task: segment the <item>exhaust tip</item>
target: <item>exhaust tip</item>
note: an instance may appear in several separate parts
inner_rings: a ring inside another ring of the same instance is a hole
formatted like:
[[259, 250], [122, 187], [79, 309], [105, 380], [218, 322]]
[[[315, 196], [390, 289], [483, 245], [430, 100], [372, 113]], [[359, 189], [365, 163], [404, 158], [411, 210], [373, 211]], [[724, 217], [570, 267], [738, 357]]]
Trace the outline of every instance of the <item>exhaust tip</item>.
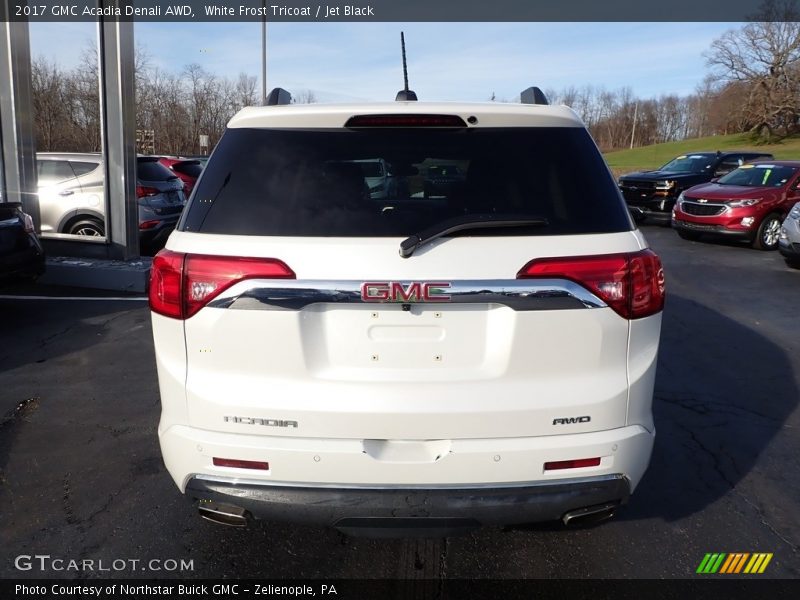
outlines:
[[606, 520], [613, 516], [618, 506], [618, 503], [607, 503], [596, 505], [570, 511], [564, 514], [562, 518], [563, 525], [571, 526], [592, 524]]
[[233, 505], [221, 504], [205, 501], [201, 501], [198, 507], [198, 513], [204, 519], [222, 525], [233, 527], [243, 528], [248, 525], [249, 515], [245, 509]]

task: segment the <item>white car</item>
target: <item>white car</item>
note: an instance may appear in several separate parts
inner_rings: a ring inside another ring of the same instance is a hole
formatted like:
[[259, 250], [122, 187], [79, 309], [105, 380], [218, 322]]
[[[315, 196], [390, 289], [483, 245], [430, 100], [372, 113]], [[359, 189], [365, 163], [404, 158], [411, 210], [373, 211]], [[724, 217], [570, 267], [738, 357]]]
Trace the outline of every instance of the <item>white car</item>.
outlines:
[[[159, 434], [165, 464], [179, 489], [197, 502], [202, 517], [239, 527], [256, 518], [329, 525], [347, 533], [443, 535], [481, 525], [557, 520], [572, 523], [610, 516], [634, 491], [648, 465], [655, 434], [651, 408], [664, 295], [662, 264], [633, 223], [611, 175], [584, 125], [569, 108], [535, 104], [397, 102], [345, 105], [276, 105], [244, 109], [231, 120], [166, 248], [154, 258], [149, 292], [162, 407]], [[401, 179], [396, 197], [375, 201], [357, 161], [381, 157]], [[434, 197], [421, 194], [429, 165], [458, 164], [465, 181]]]
[[800, 268], [800, 202], [797, 202], [792, 208], [786, 218], [783, 222], [780, 230], [778, 242], [778, 250], [783, 255], [787, 265], [793, 268]]

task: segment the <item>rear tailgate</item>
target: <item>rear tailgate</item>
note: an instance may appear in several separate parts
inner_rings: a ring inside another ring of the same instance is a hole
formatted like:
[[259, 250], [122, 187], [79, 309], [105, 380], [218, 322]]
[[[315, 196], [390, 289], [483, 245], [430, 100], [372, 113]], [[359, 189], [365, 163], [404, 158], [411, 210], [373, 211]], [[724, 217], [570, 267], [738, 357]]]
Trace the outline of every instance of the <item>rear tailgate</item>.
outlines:
[[[295, 239], [270, 237], [230, 236], [177, 232], [169, 239], [168, 250], [202, 254], [210, 247], [224, 248], [230, 256], [268, 257], [282, 260], [296, 273], [297, 281], [249, 280], [239, 282], [184, 323], [188, 364], [186, 387], [190, 425], [202, 429], [274, 436], [374, 439], [440, 439], [518, 437], [605, 430], [625, 426], [628, 395], [627, 360], [629, 322], [608, 307], [589, 308], [579, 303], [565, 304], [556, 298], [534, 305], [516, 306], [486, 292], [520, 283], [515, 278], [519, 270], [533, 258], [638, 251], [641, 246], [635, 233], [532, 237], [462, 237], [437, 241], [404, 260], [398, 256], [399, 238], [360, 238], [358, 244], [335, 238]], [[455, 291], [467, 287], [476, 293], [474, 302], [364, 303], [351, 292], [364, 282], [395, 282], [408, 286], [412, 282], [448, 282]], [[551, 283], [554, 289], [575, 284], [561, 280]], [[336, 289], [337, 295], [318, 295], [319, 289]]]

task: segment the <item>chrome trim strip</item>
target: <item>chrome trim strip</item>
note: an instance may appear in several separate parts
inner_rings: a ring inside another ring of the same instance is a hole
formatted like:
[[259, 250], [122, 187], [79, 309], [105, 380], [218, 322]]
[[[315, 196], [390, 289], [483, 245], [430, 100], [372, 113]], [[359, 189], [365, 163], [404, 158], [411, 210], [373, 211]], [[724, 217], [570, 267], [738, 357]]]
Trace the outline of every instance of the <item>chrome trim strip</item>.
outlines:
[[248, 485], [268, 487], [318, 488], [329, 489], [382, 490], [403, 490], [407, 489], [436, 490], [503, 489], [538, 487], [591, 483], [600, 483], [627, 479], [624, 475], [618, 473], [588, 477], [554, 479], [545, 481], [541, 480], [530, 482], [510, 482], [470, 484], [399, 484], [365, 485], [329, 483], [270, 481], [199, 474], [194, 474], [186, 479], [186, 485], [193, 479], [227, 485]]
[[[501, 304], [518, 311], [541, 310], [558, 310], [584, 308], [602, 308], [608, 306], [604, 301], [577, 283], [563, 279], [522, 279], [518, 280], [452, 280], [447, 291], [451, 300], [440, 302], [411, 302], [407, 304], [423, 304], [428, 307], [458, 304]], [[209, 303], [208, 307], [253, 310], [300, 310], [316, 303], [372, 305], [376, 306], [404, 304], [395, 302], [365, 302], [361, 297], [362, 280], [270, 280], [260, 279], [241, 282]], [[404, 285], [409, 285], [408, 281], [398, 281]]]

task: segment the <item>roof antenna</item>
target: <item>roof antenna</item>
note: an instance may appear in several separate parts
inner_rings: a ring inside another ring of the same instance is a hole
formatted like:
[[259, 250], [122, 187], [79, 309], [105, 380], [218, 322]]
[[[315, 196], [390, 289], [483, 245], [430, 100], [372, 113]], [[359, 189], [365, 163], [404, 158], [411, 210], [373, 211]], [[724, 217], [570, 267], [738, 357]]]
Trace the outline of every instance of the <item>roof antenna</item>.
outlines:
[[403, 67], [404, 85], [404, 89], [398, 92], [395, 101], [417, 101], [418, 99], [416, 93], [409, 89], [406, 56], [404, 36], [404, 32], [401, 31], [401, 47]]

